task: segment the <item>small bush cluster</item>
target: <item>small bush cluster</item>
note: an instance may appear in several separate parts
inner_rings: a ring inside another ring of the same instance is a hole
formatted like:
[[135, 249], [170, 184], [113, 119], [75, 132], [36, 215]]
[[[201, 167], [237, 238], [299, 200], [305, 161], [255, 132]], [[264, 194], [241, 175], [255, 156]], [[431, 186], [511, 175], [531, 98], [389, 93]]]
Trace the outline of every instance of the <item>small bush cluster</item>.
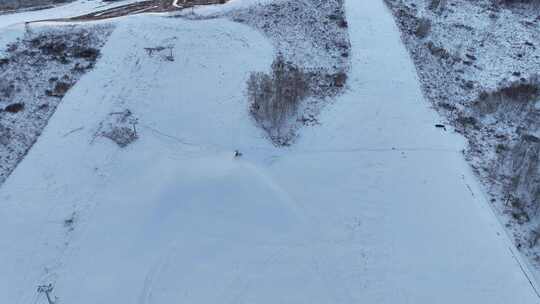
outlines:
[[479, 94], [479, 98], [475, 101], [474, 106], [481, 116], [482, 115], [493, 114], [502, 111], [504, 115], [509, 112], [517, 112], [521, 113], [528, 112], [533, 107], [535, 102], [540, 98], [540, 79], [536, 76], [532, 76], [529, 80], [513, 82], [503, 86], [499, 89], [494, 91], [485, 91]]
[[435, 12], [441, 12], [445, 10], [447, 5], [447, 0], [430, 0], [428, 5], [428, 9]]
[[[30, 55], [38, 53], [52, 60], [57, 61], [63, 64], [68, 64], [73, 61], [79, 59], [83, 59], [89, 62], [94, 62], [100, 56], [100, 50], [90, 45], [92, 37], [90, 33], [84, 31], [76, 35], [71, 34], [59, 35], [55, 33], [45, 33], [36, 37], [30, 38], [23, 40], [25, 47], [22, 51], [23, 55]], [[14, 44], [12, 47], [14, 51], [20, 47], [20, 46]]]
[[272, 65], [272, 74], [270, 75], [260, 72], [251, 74], [248, 84], [248, 95], [250, 102], [250, 111], [255, 119], [270, 135], [274, 143], [282, 145], [287, 142], [283, 133], [289, 119], [295, 118], [299, 106], [301, 102], [308, 94], [308, 86], [305, 74], [297, 67], [289, 62], [285, 62], [283, 56], [279, 55]]
[[520, 3], [525, 4], [540, 4], [540, 0], [494, 0], [494, 4], [501, 4], [505, 5], [512, 4]]
[[101, 123], [98, 131], [95, 136], [101, 136], [109, 139], [118, 145], [119, 147], [124, 148], [138, 139], [138, 134], [136, 128], [138, 120], [129, 109], [120, 112], [116, 112], [110, 113], [108, 117]]
[[[533, 135], [524, 133], [509, 151], [506, 151], [505, 155], [502, 159], [503, 161], [502, 166], [505, 177], [506, 175], [505, 191], [514, 197], [514, 201], [519, 202], [519, 210], [521, 215], [518, 220], [525, 218], [522, 214], [525, 214], [527, 219], [532, 218], [537, 216], [540, 209], [540, 139]], [[516, 204], [512, 204], [513, 209], [516, 210]]]
[[420, 18], [418, 24], [418, 25], [416, 28], [415, 35], [420, 38], [424, 38], [427, 37], [431, 30], [432, 24], [430, 20], [426, 18]]

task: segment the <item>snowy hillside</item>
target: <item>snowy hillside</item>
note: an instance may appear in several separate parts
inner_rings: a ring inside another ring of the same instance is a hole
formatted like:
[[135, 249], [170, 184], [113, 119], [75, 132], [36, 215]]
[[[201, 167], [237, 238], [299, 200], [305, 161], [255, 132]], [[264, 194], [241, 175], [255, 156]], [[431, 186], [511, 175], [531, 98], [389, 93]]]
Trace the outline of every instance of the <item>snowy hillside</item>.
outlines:
[[[35, 143], [0, 188], [0, 295], [10, 303], [54, 303], [352, 303], [540, 303], [536, 281], [490, 208], [483, 191], [462, 155], [466, 140], [456, 134], [435, 127], [442, 118], [424, 100], [415, 68], [400, 38], [400, 32], [383, 1], [336, 0], [324, 2], [308, 0], [232, 0], [226, 4], [194, 8], [179, 12], [139, 14], [104, 20], [72, 23], [44, 22], [30, 24], [34, 32], [53, 32], [74, 24], [74, 30], [108, 29], [96, 61], [65, 93]], [[253, 114], [249, 83], [253, 75], [276, 75], [276, 59], [281, 57], [310, 87], [297, 110], [284, 119], [293, 136], [289, 146], [282, 146]], [[26, 36], [24, 21], [70, 17], [94, 11], [88, 1], [77, 1], [66, 6], [73, 14], [59, 12], [59, 8], [19, 14], [0, 16], [1, 49]], [[268, 13], [318, 13], [325, 21], [309, 23]], [[309, 26], [316, 27], [326, 46], [311, 37], [292, 37], [299, 32], [309, 36]], [[277, 32], [269, 28], [275, 21], [284, 29]], [[312, 118], [314, 123], [304, 123], [302, 117]], [[333, 94], [315, 95], [319, 89]], [[337, 81], [346, 72], [345, 82]]]

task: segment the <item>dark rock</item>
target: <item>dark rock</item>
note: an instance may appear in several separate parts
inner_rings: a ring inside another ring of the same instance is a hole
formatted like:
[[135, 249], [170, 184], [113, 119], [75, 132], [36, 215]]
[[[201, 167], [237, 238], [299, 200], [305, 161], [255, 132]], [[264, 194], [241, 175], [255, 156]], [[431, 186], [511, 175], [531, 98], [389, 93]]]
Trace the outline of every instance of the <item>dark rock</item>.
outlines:
[[4, 111], [11, 113], [17, 113], [23, 110], [24, 110], [24, 103], [14, 103], [5, 107]]

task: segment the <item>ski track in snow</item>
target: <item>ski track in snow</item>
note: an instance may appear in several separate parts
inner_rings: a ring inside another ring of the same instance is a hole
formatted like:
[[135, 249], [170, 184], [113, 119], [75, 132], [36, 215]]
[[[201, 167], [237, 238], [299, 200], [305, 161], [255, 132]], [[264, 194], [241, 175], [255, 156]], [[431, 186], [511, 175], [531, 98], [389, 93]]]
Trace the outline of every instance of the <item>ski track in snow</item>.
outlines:
[[[273, 147], [249, 119], [244, 86], [251, 71], [268, 71], [274, 55], [270, 42], [251, 28], [225, 20], [189, 21], [151, 15], [124, 17], [104, 48], [102, 60], [66, 96], [36, 144], [0, 190], [0, 294], [11, 303], [46, 303], [35, 291], [38, 284], [54, 283], [54, 295], [63, 303], [248, 303], [536, 303], [535, 283], [527, 280], [528, 271], [490, 210], [474, 178], [460, 153], [464, 145], [462, 138], [433, 128], [438, 118], [423, 99], [412, 63], [399, 39], [399, 33], [382, 2], [346, 0], [354, 57], [348, 92], [323, 111], [320, 125], [303, 129], [298, 144], [284, 150]], [[122, 150], [102, 136], [92, 139], [102, 120], [112, 112], [129, 109], [140, 119], [139, 140]], [[172, 45], [174, 62], [147, 53], [144, 49], [166, 45]], [[74, 231], [66, 231], [62, 220], [76, 211]], [[236, 148], [245, 154], [238, 160], [232, 156]]]

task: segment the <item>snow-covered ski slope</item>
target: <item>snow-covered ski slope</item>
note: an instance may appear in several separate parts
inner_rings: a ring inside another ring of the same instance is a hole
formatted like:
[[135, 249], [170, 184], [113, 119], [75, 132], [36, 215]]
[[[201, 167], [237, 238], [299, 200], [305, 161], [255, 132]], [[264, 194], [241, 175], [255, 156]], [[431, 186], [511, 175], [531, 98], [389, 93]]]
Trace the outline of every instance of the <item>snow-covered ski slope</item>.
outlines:
[[[251, 71], [267, 71], [275, 55], [269, 42], [260, 34], [243, 25], [224, 20], [188, 21], [151, 15], [122, 18], [103, 51], [101, 62], [68, 93], [37, 143], [0, 190], [0, 295], [6, 303], [46, 303], [45, 295], [36, 293], [37, 285], [53, 283], [58, 303], [94, 304], [99, 303], [347, 303], [539, 303], [529, 275], [488, 206], [462, 156], [463, 139], [433, 127], [439, 119], [423, 99], [413, 67], [391, 17], [381, 1], [346, 0], [354, 55], [348, 92], [322, 113], [321, 125], [303, 129], [299, 142], [290, 148], [274, 148], [248, 117], [244, 85]], [[105, 138], [92, 139], [101, 122], [112, 112], [130, 109], [138, 118], [139, 140], [122, 150]], [[143, 48], [172, 45], [175, 62], [148, 55]], [[236, 148], [245, 154], [239, 159], [232, 156]]]

